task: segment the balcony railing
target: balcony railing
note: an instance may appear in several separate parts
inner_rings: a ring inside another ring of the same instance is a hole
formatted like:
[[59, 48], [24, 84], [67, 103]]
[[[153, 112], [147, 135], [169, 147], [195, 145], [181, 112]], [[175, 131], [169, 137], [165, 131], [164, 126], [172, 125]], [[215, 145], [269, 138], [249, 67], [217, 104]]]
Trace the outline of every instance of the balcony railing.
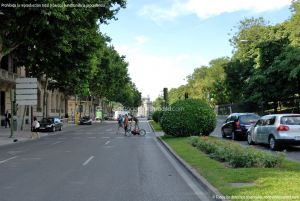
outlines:
[[20, 77], [20, 76], [16, 74], [0, 68], [0, 79], [5, 81], [14, 82], [15, 82], [16, 78]]

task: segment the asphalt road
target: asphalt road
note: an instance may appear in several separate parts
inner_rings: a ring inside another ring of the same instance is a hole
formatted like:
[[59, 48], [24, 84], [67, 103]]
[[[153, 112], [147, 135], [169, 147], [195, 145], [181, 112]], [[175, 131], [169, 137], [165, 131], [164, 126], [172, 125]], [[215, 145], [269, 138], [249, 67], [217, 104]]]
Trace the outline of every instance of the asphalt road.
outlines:
[[[300, 146], [290, 146], [285, 148], [286, 157], [291, 160], [298, 161], [299, 163], [300, 159]], [[222, 116], [218, 116], [217, 119], [217, 124], [215, 129], [212, 133], [211, 136], [222, 138], [221, 131], [221, 127], [223, 123], [226, 119], [226, 117]], [[271, 153], [275, 153], [275, 152], [270, 150], [268, 145], [254, 145], [252, 146], [258, 149]], [[246, 140], [239, 140], [237, 142], [244, 146], [249, 146]], [[224, 139], [225, 140], [231, 140], [229, 139]]]
[[94, 124], [90, 126], [83, 126], [73, 127], [56, 135], [52, 135], [36, 140], [0, 147], [0, 201], [144, 201], [179, 201], [212, 200], [206, 197], [206, 193], [197, 183], [165, 150], [157, 141], [147, 122], [141, 122], [141, 127], [145, 128], [148, 134], [144, 137], [135, 136], [124, 137], [123, 132], [117, 133], [117, 125], [113, 121], [100, 124]]

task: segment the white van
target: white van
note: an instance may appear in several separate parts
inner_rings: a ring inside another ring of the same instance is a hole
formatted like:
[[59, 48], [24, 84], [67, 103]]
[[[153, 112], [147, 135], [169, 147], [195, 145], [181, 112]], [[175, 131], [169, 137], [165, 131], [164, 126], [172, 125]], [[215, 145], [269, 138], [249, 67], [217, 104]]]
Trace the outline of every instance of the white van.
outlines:
[[119, 115], [124, 116], [127, 114], [128, 116], [129, 112], [130, 111], [115, 111], [114, 115], [114, 119], [117, 120], [119, 116]]

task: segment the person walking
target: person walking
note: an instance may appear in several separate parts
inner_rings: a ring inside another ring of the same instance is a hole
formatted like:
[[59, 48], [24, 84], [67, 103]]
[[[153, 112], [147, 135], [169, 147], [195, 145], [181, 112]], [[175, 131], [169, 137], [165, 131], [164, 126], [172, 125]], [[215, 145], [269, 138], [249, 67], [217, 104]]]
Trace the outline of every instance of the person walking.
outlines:
[[128, 115], [126, 114], [124, 118], [124, 124], [125, 136], [128, 128], [129, 122]]
[[117, 120], [118, 122], [118, 130], [117, 133], [121, 127], [122, 129], [123, 127], [123, 119], [121, 114], [120, 113]]
[[8, 111], [8, 109], [5, 114], [5, 127], [6, 129], [8, 124], [9, 127], [10, 129], [10, 121], [11, 115]]
[[31, 139], [35, 138], [34, 137], [35, 134], [37, 138], [41, 138], [40, 137], [38, 130], [40, 126], [39, 122], [38, 122], [36, 117], [34, 117], [34, 119], [32, 120], [34, 120], [32, 124], [32, 130]]

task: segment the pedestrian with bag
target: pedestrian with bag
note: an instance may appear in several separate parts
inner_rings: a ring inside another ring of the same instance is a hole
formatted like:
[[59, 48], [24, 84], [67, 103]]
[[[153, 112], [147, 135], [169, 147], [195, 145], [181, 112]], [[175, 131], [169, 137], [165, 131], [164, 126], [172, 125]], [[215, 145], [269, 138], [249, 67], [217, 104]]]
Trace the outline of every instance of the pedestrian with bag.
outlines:
[[8, 109], [5, 114], [5, 127], [6, 129], [8, 124], [9, 127], [9, 129], [11, 125], [10, 124], [11, 115], [8, 111]]
[[32, 130], [31, 139], [35, 138], [34, 137], [35, 134], [36, 136], [39, 140], [40, 136], [38, 131], [40, 126], [39, 122], [38, 122], [36, 117], [34, 117], [33, 120], [34, 120], [32, 124]]

